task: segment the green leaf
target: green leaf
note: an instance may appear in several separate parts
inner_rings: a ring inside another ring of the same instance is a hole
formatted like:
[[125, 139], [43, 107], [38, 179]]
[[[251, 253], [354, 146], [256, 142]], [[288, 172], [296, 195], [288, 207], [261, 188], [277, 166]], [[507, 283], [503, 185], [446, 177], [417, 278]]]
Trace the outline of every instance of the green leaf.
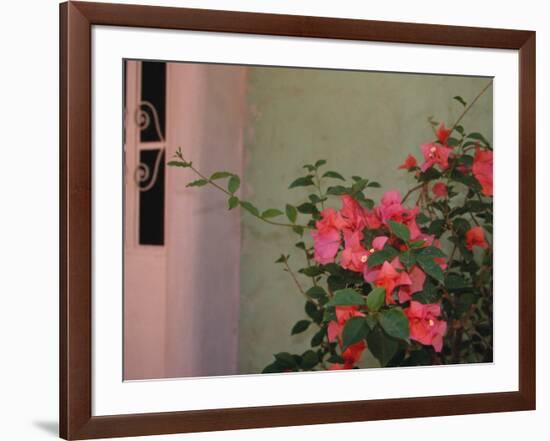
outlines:
[[455, 218], [453, 221], [453, 227], [455, 231], [459, 234], [464, 234], [469, 230], [471, 226], [469, 222], [466, 219], [458, 217], [460, 218]]
[[293, 335], [301, 333], [307, 330], [311, 323], [311, 321], [307, 320], [299, 320], [293, 327], [291, 331], [291, 335]]
[[456, 311], [458, 318], [469, 310], [472, 304], [476, 303], [477, 299], [475, 295], [469, 291], [458, 296], [456, 304]]
[[385, 367], [397, 352], [399, 345], [397, 340], [387, 335], [380, 326], [376, 326], [367, 336], [367, 341], [368, 347], [373, 356], [379, 360], [381, 367]]
[[428, 168], [425, 172], [420, 173], [419, 180], [425, 182], [433, 180], [438, 179], [441, 177], [441, 173], [432, 166], [432, 167]]
[[397, 250], [390, 245], [386, 245], [383, 250], [376, 251], [368, 257], [368, 265], [372, 267], [372, 266], [376, 266], [381, 264], [385, 261], [390, 261], [399, 254]]
[[240, 179], [238, 176], [234, 175], [229, 179], [228, 184], [228, 191], [233, 194], [234, 193], [237, 191], [240, 186]]
[[393, 308], [388, 310], [381, 313], [379, 320], [380, 324], [384, 330], [389, 336], [400, 339], [405, 340], [409, 339], [409, 323], [408, 319], [400, 308]]
[[368, 180], [366, 179], [362, 179], [357, 181], [352, 185], [351, 190], [351, 194], [354, 195], [363, 191], [366, 187], [368, 183]]
[[340, 355], [336, 354], [332, 354], [327, 360], [329, 363], [344, 364], [345, 362], [345, 361]]
[[243, 208], [255, 216], [259, 216], [259, 211], [254, 205], [247, 201], [240, 201], [240, 204], [242, 208]]
[[364, 317], [351, 317], [346, 323], [343, 330], [342, 334], [343, 346], [342, 350], [347, 349], [351, 345], [363, 340], [367, 337], [369, 331]]
[[374, 181], [367, 183], [367, 187], [376, 188], [380, 188], [381, 186], [381, 184], [375, 181]]
[[316, 204], [323, 201], [318, 195], [314, 194], [310, 194], [308, 197], [310, 201], [314, 204]]
[[315, 277], [322, 274], [323, 272], [321, 268], [317, 266], [309, 266], [311, 267], [307, 267], [300, 270], [298, 271], [309, 277]]
[[436, 303], [439, 299], [438, 294], [437, 296], [437, 291], [424, 289], [424, 290], [413, 294], [412, 299], [423, 304], [431, 304]]
[[298, 178], [291, 183], [289, 187], [289, 189], [291, 189], [297, 187], [302, 187], [314, 185], [313, 181], [313, 177], [312, 175], [308, 175], [308, 176]]
[[321, 176], [324, 178], [331, 178], [338, 179], [344, 181], [345, 181], [345, 178], [340, 174], [334, 171], [327, 171]]
[[277, 209], [275, 209], [271, 208], [264, 211], [261, 216], [263, 218], [270, 218], [279, 216], [283, 214], [283, 212]]
[[319, 311], [318, 310], [317, 306], [314, 301], [308, 300], [307, 300], [304, 306], [304, 309], [307, 315], [312, 318], [316, 318]]
[[400, 223], [390, 220], [388, 223], [393, 234], [402, 240], [406, 242], [410, 239], [410, 232], [407, 226], [401, 223]]
[[326, 306], [338, 306], [361, 305], [365, 305], [365, 297], [363, 296], [353, 289], [349, 288], [345, 288], [340, 290], [335, 291], [332, 299], [328, 302]]
[[452, 273], [445, 276], [445, 287], [450, 291], [455, 291], [464, 289], [470, 287], [470, 285], [461, 275]]
[[296, 361], [294, 358], [290, 353], [286, 352], [282, 352], [274, 355], [275, 358], [283, 368], [295, 368], [296, 366]]
[[306, 203], [303, 203], [297, 207], [296, 207], [299, 212], [305, 214], [313, 214], [318, 213], [318, 209], [317, 208], [314, 204], [308, 202], [304, 202]]
[[287, 217], [291, 223], [295, 223], [297, 218], [297, 211], [295, 207], [289, 204], [287, 204], [285, 209]]
[[374, 200], [365, 197], [365, 195], [361, 192], [357, 192], [354, 196], [357, 201], [363, 206], [370, 210], [374, 207], [375, 203]]
[[467, 138], [473, 139], [481, 142], [487, 146], [490, 146], [490, 144], [483, 135], [477, 132], [474, 132], [467, 135]]
[[288, 259], [288, 257], [282, 254], [275, 262], [276, 263], [283, 263], [287, 261]]
[[302, 236], [304, 232], [304, 228], [300, 226], [293, 226], [292, 229], [294, 232], [300, 236]]
[[447, 140], [446, 144], [451, 147], [454, 147], [459, 145], [460, 143], [461, 142], [457, 139], [453, 137], [449, 137]]
[[343, 186], [332, 186], [327, 188], [326, 194], [329, 195], [337, 196], [346, 194], [349, 192], [347, 188]]
[[326, 160], [320, 159], [322, 160], [319, 160], [315, 163], [315, 167], [318, 168], [326, 164], [327, 162]]
[[186, 187], [201, 187], [207, 185], [209, 181], [205, 179], [198, 179], [187, 184]]
[[443, 272], [439, 265], [435, 263], [432, 257], [428, 257], [419, 255], [417, 257], [417, 261], [422, 269], [429, 275], [439, 281], [443, 283], [444, 276]]
[[193, 164], [191, 162], [187, 162], [183, 161], [172, 160], [167, 163], [168, 166], [180, 167], [185, 168], [189, 167]]
[[302, 354], [302, 361], [300, 365], [300, 366], [302, 370], [310, 370], [319, 363], [319, 358], [316, 352], [312, 351], [313, 350], [308, 350]]
[[437, 219], [433, 221], [432, 221], [428, 228], [428, 233], [433, 234], [439, 237], [442, 233], [445, 225], [445, 221], [442, 219]]
[[419, 213], [416, 218], [417, 223], [422, 224], [424, 224], [430, 221], [430, 219], [427, 215], [423, 213]]
[[367, 305], [370, 311], [377, 311], [384, 305], [385, 301], [385, 294], [386, 296], [385, 288], [379, 287], [372, 290], [367, 296]]
[[421, 248], [417, 250], [415, 250], [418, 256], [424, 257], [427, 258], [445, 258], [446, 254], [440, 249], [434, 246], [429, 246], [427, 247]]
[[233, 209], [234, 208], [238, 205], [239, 205], [239, 201], [238, 197], [234, 196], [231, 196], [228, 201], [228, 206], [229, 210]]
[[409, 270], [415, 265], [416, 261], [416, 257], [412, 250], [406, 250], [400, 254], [399, 258], [401, 262], [406, 268], [408, 270]]
[[306, 291], [307, 296], [316, 299], [321, 299], [327, 296], [327, 294], [325, 290], [320, 286], [313, 286]]
[[346, 284], [346, 280], [341, 276], [337, 275], [330, 275], [327, 279], [327, 283], [329, 287], [332, 291], [336, 291], [345, 288]]
[[261, 373], [263, 374], [276, 373], [280, 373], [284, 371], [284, 370], [279, 364], [277, 361], [275, 361], [264, 368]]
[[465, 107], [467, 104], [461, 96], [454, 96], [453, 99], [457, 101], [463, 105]]
[[310, 343], [312, 347], [320, 346], [324, 339], [326, 334], [326, 330], [325, 328], [321, 328], [312, 338]]
[[233, 174], [228, 172], [223, 171], [219, 171], [214, 173], [213, 173], [210, 178], [210, 180], [215, 180], [225, 178], [232, 176], [233, 176]]

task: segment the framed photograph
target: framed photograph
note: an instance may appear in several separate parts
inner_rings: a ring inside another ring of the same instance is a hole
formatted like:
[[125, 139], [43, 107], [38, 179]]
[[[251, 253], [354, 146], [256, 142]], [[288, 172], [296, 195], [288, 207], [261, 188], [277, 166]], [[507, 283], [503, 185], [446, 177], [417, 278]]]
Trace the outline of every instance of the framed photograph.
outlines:
[[60, 437], [80, 439], [329, 423], [535, 409], [535, 32], [527, 31], [97, 3], [66, 2], [60, 5], [60, 268]]

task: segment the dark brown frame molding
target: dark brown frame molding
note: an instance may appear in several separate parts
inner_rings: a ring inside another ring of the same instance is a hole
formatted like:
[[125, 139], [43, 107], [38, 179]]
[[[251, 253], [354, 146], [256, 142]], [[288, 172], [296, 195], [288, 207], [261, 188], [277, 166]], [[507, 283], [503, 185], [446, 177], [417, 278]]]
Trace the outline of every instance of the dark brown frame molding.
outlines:
[[[60, 5], [60, 436], [68, 440], [82, 439], [328, 423], [527, 410], [534, 410], [536, 405], [535, 328], [535, 246], [535, 32], [525, 31], [283, 15], [96, 3], [68, 2]], [[520, 252], [518, 313], [519, 317], [519, 391], [513, 392], [345, 402], [106, 416], [92, 416], [92, 383], [91, 258], [93, 238], [91, 228], [91, 29], [93, 25], [105, 25], [321, 38], [508, 49], [519, 50], [519, 170]]]

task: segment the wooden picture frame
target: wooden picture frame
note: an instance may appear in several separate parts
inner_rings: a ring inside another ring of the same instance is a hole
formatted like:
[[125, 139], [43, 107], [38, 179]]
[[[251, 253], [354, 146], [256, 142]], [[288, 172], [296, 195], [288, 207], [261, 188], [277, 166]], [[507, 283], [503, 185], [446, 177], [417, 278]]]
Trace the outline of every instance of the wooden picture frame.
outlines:
[[[535, 120], [535, 32], [435, 25], [190, 9], [96, 3], [67, 2], [60, 5], [60, 436], [66, 439], [82, 439], [299, 425], [527, 410], [535, 410], [535, 328]], [[519, 225], [520, 244], [519, 269], [519, 391], [514, 392], [306, 404], [107, 416], [92, 416], [92, 233], [91, 88], [91, 25], [105, 25], [334, 39], [506, 49], [519, 51], [519, 210], [521, 214]]]

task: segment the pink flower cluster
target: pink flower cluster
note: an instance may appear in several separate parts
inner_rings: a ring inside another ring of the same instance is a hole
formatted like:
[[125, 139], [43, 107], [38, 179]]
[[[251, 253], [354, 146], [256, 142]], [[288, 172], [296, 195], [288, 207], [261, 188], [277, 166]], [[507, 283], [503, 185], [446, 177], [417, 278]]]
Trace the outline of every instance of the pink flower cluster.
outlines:
[[[432, 245], [439, 246], [439, 242], [432, 236], [421, 233], [416, 221], [418, 207], [411, 209], [401, 205], [401, 195], [397, 190], [384, 193], [379, 205], [372, 210], [365, 209], [349, 195], [342, 196], [342, 208], [338, 211], [328, 207], [322, 211], [320, 220], [316, 222], [316, 229], [311, 233], [314, 240], [314, 257], [317, 263], [324, 264], [335, 262], [339, 251], [343, 245], [339, 263], [345, 269], [363, 274], [364, 280], [386, 289], [386, 300], [389, 305], [395, 303], [393, 296], [394, 289], [399, 287], [398, 298], [400, 303], [409, 301], [414, 293], [422, 290], [426, 275], [419, 267], [415, 266], [407, 272], [397, 257], [391, 261], [372, 267], [368, 263], [368, 258], [372, 253], [382, 250], [388, 244], [396, 245], [398, 241], [390, 235], [387, 227], [389, 220], [401, 223], [409, 228], [411, 240], [423, 240], [426, 246]], [[375, 236], [368, 247], [364, 241], [364, 229], [388, 232], [386, 234]], [[446, 266], [444, 260], [440, 264], [443, 270]], [[399, 244], [402, 249], [406, 244]]]
[[[436, 131], [437, 142], [424, 144], [420, 148], [425, 161], [419, 168], [416, 158], [410, 154], [406, 157], [405, 161], [397, 168], [411, 171], [415, 171], [419, 169], [423, 172], [434, 166], [438, 166], [441, 171], [445, 171], [449, 166], [449, 161], [453, 156], [453, 149], [446, 144], [452, 130], [446, 128], [443, 122]], [[493, 196], [493, 152], [488, 149], [483, 149], [477, 144], [471, 169], [463, 164], [456, 168], [460, 171], [465, 174], [471, 171], [480, 184], [482, 188], [481, 192], [486, 196]], [[435, 197], [440, 198], [447, 196], [447, 189], [446, 185], [440, 182], [435, 184], [432, 189]]]
[[[336, 321], [329, 322], [328, 331], [327, 330], [329, 342], [337, 341], [341, 349], [343, 348], [342, 334], [344, 326], [349, 319], [353, 317], [365, 317], [364, 313], [360, 312], [358, 306], [339, 306], [335, 308], [336, 312]], [[366, 342], [363, 340], [349, 346], [342, 352], [343, 364], [336, 363], [331, 365], [330, 370], [352, 369], [359, 360], [363, 352], [366, 348]]]
[[415, 301], [411, 301], [410, 307], [403, 311], [409, 320], [410, 332], [411, 338], [425, 345], [432, 345], [437, 352], [441, 352], [443, 343], [443, 338], [447, 329], [447, 322], [437, 319], [441, 314], [441, 309], [439, 304], [425, 304]]
[[[321, 264], [337, 262], [345, 269], [363, 274], [364, 281], [386, 290], [386, 304], [396, 304], [394, 294], [397, 290], [397, 302], [402, 303], [410, 301], [413, 294], [422, 290], [427, 276], [420, 267], [415, 265], [407, 271], [400, 261], [398, 257], [374, 266], [368, 265], [368, 257], [388, 245], [394, 246], [401, 250], [406, 250], [407, 245], [391, 235], [388, 226], [390, 220], [404, 224], [409, 230], [411, 240], [423, 240], [426, 246], [440, 246], [439, 242], [434, 236], [423, 234], [416, 223], [416, 217], [419, 211], [418, 207], [410, 209], [402, 205], [400, 191], [389, 191], [384, 194], [379, 205], [370, 210], [364, 208], [350, 195], [342, 195], [342, 208], [337, 211], [332, 208], [326, 208], [321, 213], [321, 219], [316, 222], [316, 229], [311, 233], [314, 240], [314, 259]], [[345, 322], [351, 317], [365, 315], [355, 307], [337, 307], [337, 321], [329, 324], [328, 332], [330, 341], [339, 340]], [[348, 362], [338, 368], [351, 368], [356, 361], [354, 356], [360, 356], [363, 349], [356, 344], [344, 351], [349, 358]], [[384, 233], [375, 236], [369, 244], [365, 243], [365, 229]], [[440, 258], [435, 260], [444, 270], [446, 266], [445, 259]], [[411, 332], [411, 339], [417, 339], [415, 332]], [[339, 260], [337, 255], [341, 249]]]
[[[390, 246], [399, 251], [406, 251], [409, 244], [391, 234], [389, 222], [394, 221], [407, 227], [411, 241], [424, 241], [423, 247], [432, 246], [440, 248], [440, 244], [436, 237], [422, 233], [416, 222], [419, 207], [409, 208], [403, 205], [399, 190], [385, 192], [377, 206], [372, 209], [363, 208], [351, 195], [343, 195], [341, 209], [326, 208], [321, 213], [321, 219], [316, 222], [316, 229], [311, 233], [314, 240], [314, 260], [320, 264], [337, 263], [344, 269], [362, 274], [365, 281], [376, 287], [385, 288], [385, 304], [407, 304], [404, 312], [409, 321], [410, 338], [424, 345], [431, 345], [438, 352], [442, 351], [443, 339], [447, 329], [447, 323], [440, 319], [441, 309], [440, 304], [423, 304], [413, 300], [413, 294], [423, 290], [427, 276], [420, 266], [414, 265], [407, 270], [398, 257], [378, 265], [368, 265], [369, 255]], [[424, 160], [419, 166], [415, 157], [409, 154], [399, 169], [415, 172], [417, 177], [434, 166], [443, 172], [449, 169], [451, 160], [459, 158], [448, 142], [452, 131], [442, 123], [435, 131], [437, 141], [419, 146]], [[477, 144], [471, 167], [461, 164], [456, 169], [463, 174], [471, 173], [480, 184], [484, 195], [493, 196], [493, 155], [491, 150], [482, 148]], [[342, 349], [342, 332], [347, 321], [353, 317], [364, 317], [365, 313], [357, 306], [337, 306], [336, 311], [336, 320], [329, 323], [328, 336], [330, 342], [338, 342]], [[343, 364], [333, 364], [331, 369], [350, 369], [355, 365], [366, 347], [365, 341], [349, 346], [342, 354]], [[475, 246], [485, 248], [489, 246], [481, 227], [476, 226], [465, 233], [466, 248], [472, 250]], [[430, 187], [434, 200], [449, 198], [449, 190], [445, 182], [436, 182]], [[445, 258], [435, 258], [434, 262], [444, 270], [448, 267]]]

